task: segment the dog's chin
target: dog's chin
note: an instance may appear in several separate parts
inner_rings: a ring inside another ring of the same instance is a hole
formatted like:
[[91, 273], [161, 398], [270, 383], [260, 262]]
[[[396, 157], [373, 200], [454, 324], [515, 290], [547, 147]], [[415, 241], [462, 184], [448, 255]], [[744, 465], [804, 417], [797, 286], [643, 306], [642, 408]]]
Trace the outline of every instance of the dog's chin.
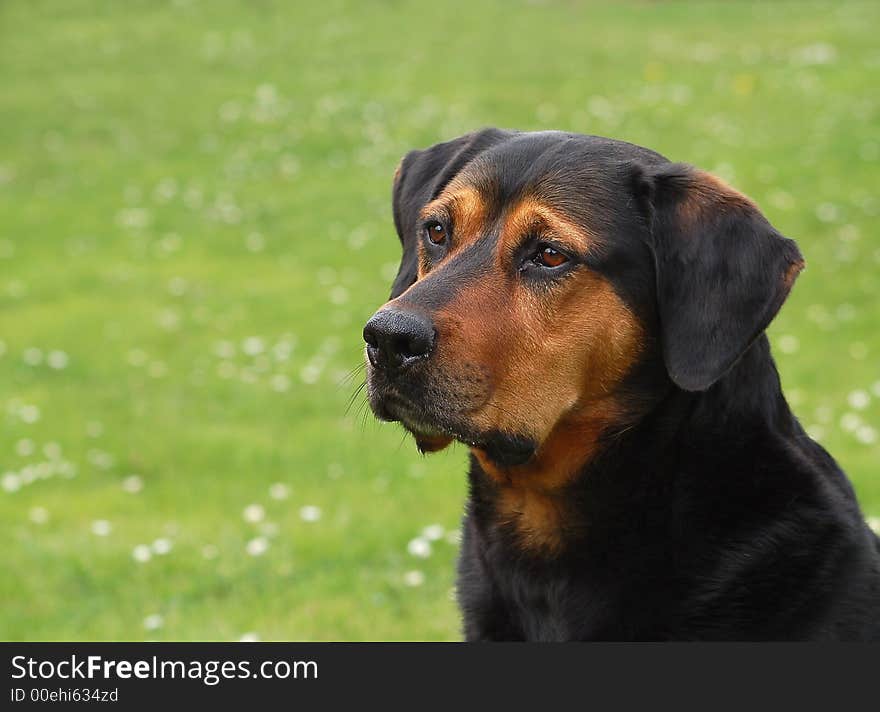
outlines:
[[370, 399], [371, 408], [378, 419], [390, 422], [399, 422], [413, 437], [420, 452], [429, 453], [440, 451], [457, 439], [457, 435], [449, 428], [434, 422], [427, 415], [425, 409], [421, 409], [395, 394]]
[[444, 449], [452, 443], [455, 438], [442, 434], [428, 434], [415, 432], [411, 430], [410, 431], [413, 436], [419, 451], [424, 454], [434, 453]]
[[538, 443], [530, 437], [496, 430], [485, 432], [476, 432], [468, 426], [454, 423], [455, 419], [451, 417], [430, 417], [431, 408], [419, 408], [405, 400], [395, 396], [378, 400], [373, 406], [373, 410], [380, 419], [400, 423], [413, 437], [421, 453], [432, 453], [444, 449], [454, 441], [458, 441], [473, 449], [478, 450], [497, 466], [507, 468], [523, 465], [533, 458], [538, 448]]

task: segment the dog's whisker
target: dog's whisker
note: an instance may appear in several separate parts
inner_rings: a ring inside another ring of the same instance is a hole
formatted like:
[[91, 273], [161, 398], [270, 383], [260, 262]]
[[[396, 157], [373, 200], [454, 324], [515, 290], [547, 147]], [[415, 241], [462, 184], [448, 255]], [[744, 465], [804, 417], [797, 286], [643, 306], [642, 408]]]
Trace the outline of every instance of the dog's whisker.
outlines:
[[363, 381], [354, 392], [350, 398], [345, 409], [345, 414], [347, 415], [355, 401], [358, 397], [364, 390], [366, 386], [366, 381]]
[[349, 383], [360, 373], [366, 368], [366, 363], [360, 363], [359, 365], [349, 371], [346, 375], [341, 378], [337, 384], [338, 387], [345, 387]]

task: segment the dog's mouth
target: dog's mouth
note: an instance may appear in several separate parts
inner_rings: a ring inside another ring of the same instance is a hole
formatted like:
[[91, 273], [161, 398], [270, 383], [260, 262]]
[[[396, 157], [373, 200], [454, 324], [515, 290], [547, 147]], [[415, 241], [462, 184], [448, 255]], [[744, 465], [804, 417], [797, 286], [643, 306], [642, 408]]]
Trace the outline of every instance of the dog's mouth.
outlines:
[[424, 453], [435, 452], [444, 449], [454, 440], [466, 442], [465, 436], [458, 430], [450, 425], [431, 415], [425, 408], [420, 408], [409, 400], [395, 393], [388, 393], [382, 400], [378, 408], [373, 407], [377, 417], [387, 421], [398, 422], [413, 436], [420, 451]]
[[499, 466], [508, 467], [524, 464], [533, 457], [539, 445], [531, 438], [495, 430], [479, 432], [462, 422], [463, 418], [454, 414], [436, 413], [433, 408], [418, 404], [391, 390], [378, 398], [371, 397], [371, 406], [378, 419], [399, 423], [413, 436], [420, 451], [425, 454], [442, 450], [454, 441], [460, 442], [471, 448], [479, 449], [491, 460]]

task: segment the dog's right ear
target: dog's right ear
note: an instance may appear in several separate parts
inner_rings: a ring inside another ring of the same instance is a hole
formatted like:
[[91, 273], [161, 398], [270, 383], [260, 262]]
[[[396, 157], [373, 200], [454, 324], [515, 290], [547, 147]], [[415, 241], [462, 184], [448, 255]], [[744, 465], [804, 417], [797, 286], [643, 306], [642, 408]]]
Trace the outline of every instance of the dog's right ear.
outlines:
[[471, 133], [450, 141], [437, 144], [427, 149], [410, 151], [401, 161], [394, 175], [393, 192], [393, 213], [395, 226], [403, 248], [403, 252], [398, 273], [392, 286], [391, 299], [397, 298], [416, 281], [418, 269], [418, 243], [419, 213], [426, 204], [437, 197], [462, 168], [481, 152], [514, 134], [510, 132], [490, 128]]

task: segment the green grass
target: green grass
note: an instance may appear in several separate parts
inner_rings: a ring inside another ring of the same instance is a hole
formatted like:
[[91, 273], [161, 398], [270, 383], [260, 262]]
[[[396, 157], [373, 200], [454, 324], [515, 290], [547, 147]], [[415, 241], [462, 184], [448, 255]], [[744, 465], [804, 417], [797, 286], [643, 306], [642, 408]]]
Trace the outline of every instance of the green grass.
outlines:
[[[454, 536], [435, 541], [428, 559], [408, 554], [407, 544], [431, 523], [455, 533], [465, 493], [463, 448], [422, 460], [399, 430], [345, 409], [358, 381], [339, 383], [361, 361], [361, 325], [386, 296], [399, 250], [390, 217], [390, 177], [402, 153], [486, 125], [599, 133], [643, 144], [720, 174], [757, 200], [780, 231], [798, 240], [809, 265], [771, 331], [785, 387], [800, 418], [850, 473], [867, 513], [880, 516], [880, 334], [880, 241], [877, 236], [880, 97], [877, 92], [879, 4], [872, 2], [567, 3], [461, 2], [45, 2], [8, 0], [0, 8], [0, 476], [7, 488], [0, 490], [0, 639], [236, 639], [248, 632], [265, 639], [457, 639], [460, 631], [453, 601]], [[132, 552], [159, 539], [172, 543], [171, 551], [138, 563]], [[243, 509], [254, 503], [265, 508], [262, 522], [246, 522]], [[318, 521], [304, 521], [301, 508], [320, 507]], [[269, 496], [275, 483], [287, 484], [288, 499]]]

